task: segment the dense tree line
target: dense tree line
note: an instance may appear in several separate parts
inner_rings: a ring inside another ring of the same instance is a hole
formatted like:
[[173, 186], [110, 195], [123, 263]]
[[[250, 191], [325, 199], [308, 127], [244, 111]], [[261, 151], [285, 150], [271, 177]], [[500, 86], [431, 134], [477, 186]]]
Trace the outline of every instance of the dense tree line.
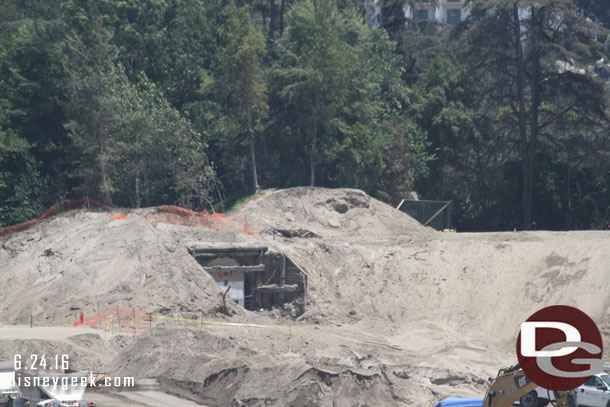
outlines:
[[597, 228], [610, 221], [608, 86], [604, 79], [610, 2], [581, 0], [471, 0], [469, 19], [454, 26], [408, 19], [403, 12], [406, 0], [386, 0], [379, 3], [381, 29], [368, 27], [362, 1], [349, 0], [4, 0], [0, 6], [0, 226], [30, 219], [46, 207], [63, 198], [89, 196], [111, 205], [135, 207], [174, 203], [196, 209], [224, 210], [230, 203], [265, 188], [305, 185], [360, 188], [393, 205], [415, 190], [424, 199], [454, 200], [460, 230], [500, 230], [535, 227], [552, 229]]

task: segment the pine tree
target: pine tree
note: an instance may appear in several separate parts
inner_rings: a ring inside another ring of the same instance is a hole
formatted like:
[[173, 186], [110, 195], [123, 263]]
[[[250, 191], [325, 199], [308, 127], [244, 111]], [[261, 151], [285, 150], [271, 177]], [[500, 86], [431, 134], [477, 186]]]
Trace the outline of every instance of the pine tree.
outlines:
[[521, 164], [521, 198], [522, 220], [525, 228], [532, 228], [536, 159], [541, 138], [552, 139], [553, 135], [548, 133], [549, 129], [561, 123], [570, 124], [565, 118], [576, 115], [594, 127], [598, 118], [604, 117], [605, 103], [602, 83], [592, 76], [579, 69], [599, 57], [599, 46], [590, 34], [598, 28], [581, 16], [572, 0], [517, 1], [491, 0], [475, 0], [471, 3], [473, 18], [466, 32], [467, 45], [464, 49], [474, 68], [486, 99], [481, 105], [485, 109], [482, 113], [494, 121], [499, 132], [508, 131], [516, 136]]
[[260, 189], [257, 172], [255, 148], [256, 132], [262, 130], [261, 120], [268, 109], [266, 101], [266, 88], [262, 75], [260, 64], [262, 59], [266, 54], [265, 39], [259, 28], [252, 23], [250, 13], [246, 7], [237, 7], [232, 1], [223, 11], [225, 21], [219, 30], [219, 38], [223, 49], [220, 56], [222, 70], [215, 84], [215, 96], [225, 107], [226, 112], [237, 125], [237, 129], [244, 129], [249, 141], [250, 157], [253, 187], [256, 193]]

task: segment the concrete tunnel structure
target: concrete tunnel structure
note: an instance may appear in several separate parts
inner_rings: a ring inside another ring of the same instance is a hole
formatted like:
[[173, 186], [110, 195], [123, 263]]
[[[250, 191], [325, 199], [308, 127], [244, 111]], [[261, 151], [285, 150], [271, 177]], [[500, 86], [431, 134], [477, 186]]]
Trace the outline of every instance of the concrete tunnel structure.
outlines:
[[307, 274], [283, 253], [269, 251], [267, 247], [232, 247], [217, 248], [189, 247], [189, 252], [198, 262], [214, 279], [221, 290], [225, 291], [231, 286], [227, 296], [248, 310], [254, 310], [292, 303], [298, 306], [298, 316], [306, 310], [307, 292]]

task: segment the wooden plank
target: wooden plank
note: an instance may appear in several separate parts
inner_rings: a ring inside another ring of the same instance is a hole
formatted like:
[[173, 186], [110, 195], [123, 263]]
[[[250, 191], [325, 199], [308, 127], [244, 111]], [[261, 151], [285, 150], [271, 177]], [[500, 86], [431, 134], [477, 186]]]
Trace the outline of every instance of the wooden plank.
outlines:
[[276, 284], [266, 285], [257, 287], [257, 292], [262, 293], [287, 293], [298, 292], [299, 288], [298, 284], [280, 286]]
[[239, 247], [217, 248], [199, 248], [195, 247], [193, 248], [189, 248], [189, 252], [196, 257], [216, 257], [220, 254], [229, 254], [242, 256], [245, 255], [260, 255], [261, 253], [265, 253], [268, 249], [268, 247]]
[[426, 226], [433, 220], [448, 207], [451, 203], [451, 201], [449, 201], [440, 209], [429, 219], [422, 225], [425, 226]]
[[207, 267], [209, 266], [204, 266], [204, 270], [210, 273], [225, 272], [233, 271], [244, 272], [265, 272], [265, 265], [254, 265], [252, 266], [213, 266]]
[[249, 257], [252, 258], [258, 255], [254, 252], [233, 252], [229, 253], [190, 253], [195, 259], [200, 260], [198, 259], [204, 260], [218, 258], [222, 257], [239, 258]]
[[237, 246], [233, 247], [192, 247], [189, 249], [193, 251], [204, 252], [232, 252], [236, 251], [249, 252], [256, 252], [267, 251], [268, 247], [261, 246], [259, 247], [252, 247]]

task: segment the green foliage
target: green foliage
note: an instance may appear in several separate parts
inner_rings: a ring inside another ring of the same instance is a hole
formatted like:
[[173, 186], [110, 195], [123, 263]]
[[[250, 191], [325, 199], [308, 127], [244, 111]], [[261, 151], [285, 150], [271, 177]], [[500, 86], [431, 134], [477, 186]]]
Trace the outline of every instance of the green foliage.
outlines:
[[[43, 183], [39, 176], [36, 163], [29, 151], [29, 147], [27, 142], [10, 131], [5, 130], [0, 125], [0, 227], [14, 224], [30, 220], [42, 211]], [[2, 123], [2, 115], [0, 110], [0, 123]]]
[[99, 199], [111, 205], [111, 196], [114, 190], [109, 174], [110, 170], [109, 165], [110, 157], [108, 149], [113, 129], [117, 127], [119, 119], [117, 108], [119, 98], [115, 91], [119, 80], [115, 68], [117, 49], [111, 41], [112, 33], [104, 24], [105, 17], [99, 12], [98, 5], [92, 1], [82, 1], [82, 8], [72, 2], [65, 3], [66, 9], [71, 12], [72, 17], [69, 28], [71, 33], [66, 42], [66, 51], [69, 58], [65, 69], [72, 78], [69, 83], [67, 113], [68, 119], [66, 127], [75, 148], [73, 151], [76, 170], [73, 174], [80, 182], [78, 193]]
[[266, 88], [259, 63], [266, 54], [265, 39], [259, 28], [252, 23], [250, 13], [246, 7], [237, 8], [232, 2], [224, 9], [223, 15], [225, 21], [219, 30], [219, 38], [222, 49], [220, 56], [220, 61], [223, 68], [213, 87], [215, 99], [222, 105], [229, 119], [234, 122], [234, 127], [242, 134], [246, 134], [250, 142], [250, 156], [254, 191], [259, 191], [255, 154], [255, 132], [263, 130], [262, 121], [268, 109], [266, 101]]
[[141, 75], [136, 85], [132, 84], [117, 69], [118, 83], [115, 91], [117, 98], [117, 125], [113, 129], [108, 147], [110, 176], [114, 188], [113, 201], [120, 205], [140, 207], [142, 203], [147, 206], [161, 204], [169, 202], [200, 210], [208, 207], [208, 198], [213, 191], [214, 174], [207, 161], [204, 145], [199, 134], [194, 131], [190, 123], [179, 114], [145, 76]]
[[279, 60], [272, 73], [272, 79], [275, 83], [278, 99], [282, 101], [289, 113], [291, 123], [286, 123], [287, 130], [298, 142], [306, 152], [310, 173], [310, 185], [315, 185], [316, 167], [332, 164], [350, 144], [350, 137], [354, 132], [353, 126], [359, 121], [368, 121], [375, 106], [367, 104], [368, 95], [375, 84], [368, 81], [368, 74], [364, 68], [364, 45], [370, 41], [370, 33], [361, 20], [352, 10], [339, 11], [332, 1], [305, 2], [294, 6], [289, 12], [287, 29], [278, 46]]
[[[476, 84], [480, 95], [479, 112], [496, 134], [494, 141], [502, 152], [507, 168], [514, 168], [510, 162], [520, 165], [520, 201], [521, 227], [530, 228], [549, 213], [548, 207], [541, 202], [551, 196], [565, 201], [554, 205], [562, 208], [567, 221], [547, 220], [542, 227], [557, 228], [560, 223], [572, 228], [573, 210], [566, 211], [571, 205], [569, 195], [560, 195], [553, 192], [563, 180], [561, 175], [548, 173], [549, 166], [540, 166], [538, 158], [558, 156], [570, 144], [574, 134], [598, 133], [604, 125], [606, 102], [603, 83], [580, 67], [585, 67], [600, 57], [600, 46], [590, 34], [598, 32], [598, 27], [581, 16], [572, 0], [502, 2], [495, 0], [477, 0], [472, 3], [474, 18], [463, 34], [464, 42], [459, 43], [479, 81]], [[599, 137], [599, 148], [607, 146], [607, 138]], [[585, 143], [580, 143], [579, 148], [588, 149]], [[567, 179], [567, 191], [572, 190]], [[516, 150], [517, 155], [506, 154]]]
[[68, 109], [70, 120], [67, 124], [74, 147], [73, 153], [79, 158], [75, 175], [81, 182], [80, 193], [102, 199], [106, 202], [139, 207], [142, 202], [147, 205], [170, 202], [203, 209], [207, 204], [213, 178], [213, 173], [207, 163], [201, 136], [193, 130], [191, 124], [181, 116], [157, 90], [144, 74], [139, 76], [136, 84], [130, 82], [122, 67], [117, 64], [117, 49], [111, 41], [112, 33], [101, 23], [105, 18], [97, 8], [97, 4], [89, 3], [81, 10], [87, 21], [79, 19], [73, 27], [71, 36], [68, 41], [68, 51], [72, 64], [67, 68], [72, 76]]
[[414, 4], [413, 0], [387, 0], [380, 3], [384, 28], [373, 30], [364, 23], [365, 5], [358, 0], [6, 0], [0, 4], [0, 223], [21, 222], [62, 197], [88, 195], [116, 205], [135, 206], [174, 203], [198, 209], [236, 201], [260, 187], [311, 185], [360, 188], [390, 203], [397, 203], [415, 189], [422, 198], [454, 200], [460, 230], [498, 230], [523, 225], [536, 221], [539, 227], [558, 229], [597, 227], [607, 223], [610, 212], [610, 175], [608, 168], [607, 86], [593, 74], [593, 62], [602, 56], [604, 30], [594, 23], [608, 24], [608, 2], [581, 0], [472, 0], [472, 19], [452, 28], [434, 22], [406, 19], [403, 8]]

